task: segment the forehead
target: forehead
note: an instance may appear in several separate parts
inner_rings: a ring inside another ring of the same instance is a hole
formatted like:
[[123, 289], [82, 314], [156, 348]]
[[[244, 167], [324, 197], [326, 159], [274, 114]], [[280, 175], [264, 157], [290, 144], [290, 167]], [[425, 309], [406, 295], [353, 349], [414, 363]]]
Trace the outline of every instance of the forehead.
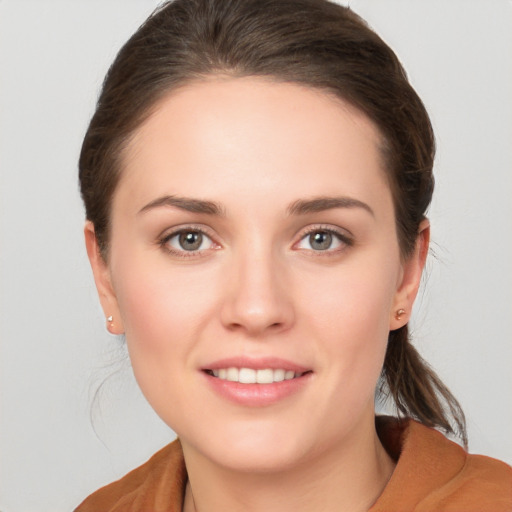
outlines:
[[274, 82], [263, 78], [217, 78], [190, 83], [172, 92], [157, 104], [152, 114], [136, 131], [123, 156], [120, 188], [130, 190], [134, 200], [147, 201], [162, 193], [207, 197], [230, 192], [238, 197], [253, 197], [259, 192], [278, 189], [292, 200], [294, 194], [323, 195], [335, 183], [345, 189], [338, 192], [366, 195], [365, 189], [373, 181], [381, 187], [387, 183], [382, 163], [380, 147], [381, 137], [377, 128], [365, 115], [347, 103], [326, 92], [291, 83]]

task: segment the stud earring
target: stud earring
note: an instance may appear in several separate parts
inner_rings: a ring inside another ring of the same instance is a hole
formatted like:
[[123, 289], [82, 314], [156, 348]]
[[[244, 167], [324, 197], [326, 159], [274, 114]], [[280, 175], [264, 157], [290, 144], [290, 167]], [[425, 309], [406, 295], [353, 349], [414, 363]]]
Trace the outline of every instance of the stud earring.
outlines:
[[405, 309], [401, 308], [397, 310], [395, 316], [396, 320], [401, 320], [401, 318], [405, 313], [406, 312]]
[[113, 316], [111, 315], [107, 318], [107, 322], [112, 323], [113, 321]]

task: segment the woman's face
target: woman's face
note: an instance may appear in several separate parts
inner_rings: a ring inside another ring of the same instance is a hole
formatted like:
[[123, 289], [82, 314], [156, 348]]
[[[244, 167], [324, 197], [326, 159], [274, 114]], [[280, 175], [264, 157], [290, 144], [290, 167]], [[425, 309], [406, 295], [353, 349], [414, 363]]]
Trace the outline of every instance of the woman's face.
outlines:
[[394, 313], [401, 307], [409, 313], [417, 288], [424, 250], [404, 263], [400, 259], [391, 194], [381, 162], [378, 130], [363, 114], [325, 93], [292, 84], [275, 83], [258, 78], [217, 79], [187, 85], [168, 96], [136, 133], [124, 155], [123, 173], [113, 199], [111, 241], [108, 266], [98, 259], [91, 226], [86, 227], [89, 250], [105, 314], [114, 316], [112, 331], [124, 333], [137, 381], [154, 410], [178, 433], [186, 450], [229, 468], [282, 468], [348, 446], [373, 429], [374, 391], [382, 367], [389, 330], [405, 324], [408, 314], [397, 320]]

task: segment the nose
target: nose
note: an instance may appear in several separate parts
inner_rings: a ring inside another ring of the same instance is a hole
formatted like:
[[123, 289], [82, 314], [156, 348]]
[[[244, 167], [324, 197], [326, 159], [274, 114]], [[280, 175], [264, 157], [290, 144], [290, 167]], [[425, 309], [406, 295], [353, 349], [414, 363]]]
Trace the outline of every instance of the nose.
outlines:
[[287, 272], [283, 267], [284, 263], [271, 255], [269, 251], [260, 251], [256, 255], [253, 250], [252, 254], [241, 255], [232, 262], [229, 272], [230, 278], [226, 284], [221, 313], [221, 320], [226, 329], [237, 330], [253, 337], [260, 337], [270, 333], [275, 333], [287, 330], [293, 323], [295, 319], [292, 290], [286, 276]]

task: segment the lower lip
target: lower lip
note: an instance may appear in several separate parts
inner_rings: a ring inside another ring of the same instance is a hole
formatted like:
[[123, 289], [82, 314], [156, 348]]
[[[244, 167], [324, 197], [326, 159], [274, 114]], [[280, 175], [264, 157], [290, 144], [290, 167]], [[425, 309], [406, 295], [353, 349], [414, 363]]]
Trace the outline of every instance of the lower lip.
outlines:
[[249, 407], [261, 407], [274, 404], [300, 391], [307, 383], [310, 379], [312, 374], [308, 373], [296, 378], [268, 384], [245, 384], [221, 379], [205, 373], [203, 373], [212, 389], [221, 396], [237, 404]]

